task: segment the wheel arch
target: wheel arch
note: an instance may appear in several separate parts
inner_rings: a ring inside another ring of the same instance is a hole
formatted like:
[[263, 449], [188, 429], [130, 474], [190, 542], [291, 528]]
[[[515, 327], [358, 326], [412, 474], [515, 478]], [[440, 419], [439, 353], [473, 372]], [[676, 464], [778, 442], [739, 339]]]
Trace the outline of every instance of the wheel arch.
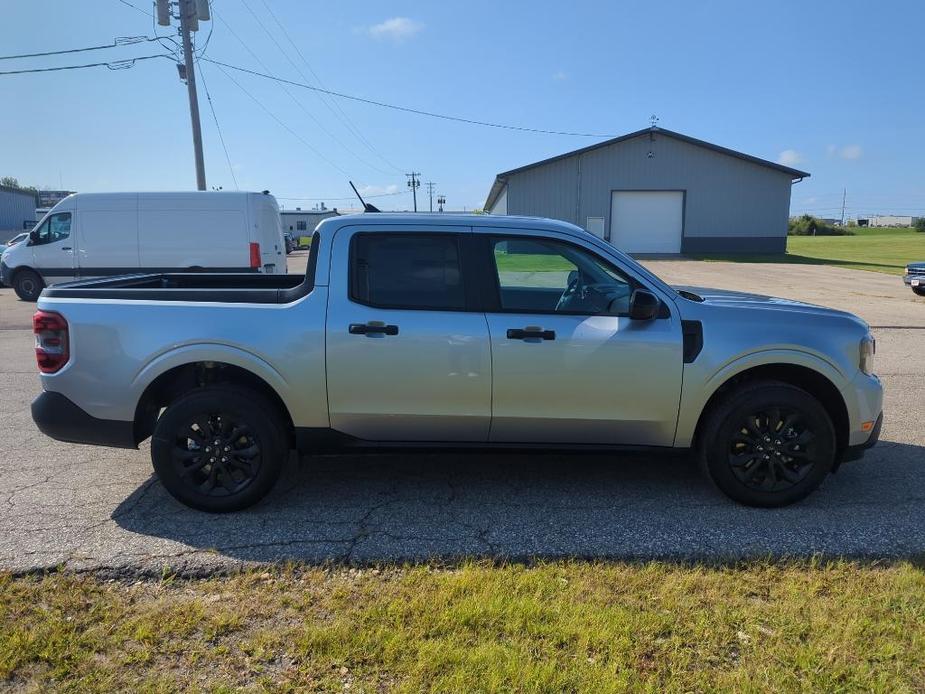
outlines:
[[178, 397], [188, 392], [211, 385], [239, 385], [264, 395], [277, 409], [292, 445], [294, 438], [294, 427], [289, 408], [275, 388], [261, 376], [246, 368], [236, 364], [220, 361], [203, 361], [186, 362], [167, 369], [155, 377], [144, 389], [135, 408], [133, 432], [136, 445], [151, 435], [160, 412]]
[[782, 382], [799, 388], [807, 392], [820, 402], [832, 420], [836, 436], [836, 451], [839, 458], [849, 443], [850, 422], [847, 405], [841, 393], [831, 379], [820, 371], [807, 366], [791, 363], [768, 363], [749, 367], [730, 376], [719, 385], [710, 396], [700, 413], [694, 432], [693, 445], [698, 446], [703, 433], [702, 428], [712, 409], [727, 396], [730, 392], [743, 383], [758, 380], [770, 380]]

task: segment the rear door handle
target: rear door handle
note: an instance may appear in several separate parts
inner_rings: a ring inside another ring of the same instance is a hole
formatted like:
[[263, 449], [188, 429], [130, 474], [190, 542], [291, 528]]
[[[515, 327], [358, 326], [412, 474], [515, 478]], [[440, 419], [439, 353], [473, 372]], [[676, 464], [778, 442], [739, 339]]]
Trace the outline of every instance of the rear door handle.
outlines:
[[72, 247], [61, 247], [61, 250], [66, 251], [71, 251], [72, 249]]
[[516, 328], [507, 330], [507, 339], [518, 339], [522, 340], [529, 339], [555, 340], [555, 331], [551, 330], [544, 330], [539, 327], [529, 326], [520, 330]]
[[350, 334], [361, 335], [373, 335], [377, 334], [390, 336], [399, 335], [399, 329], [397, 325], [389, 325], [379, 322], [372, 322], [364, 324], [358, 323], [350, 324], [348, 330]]

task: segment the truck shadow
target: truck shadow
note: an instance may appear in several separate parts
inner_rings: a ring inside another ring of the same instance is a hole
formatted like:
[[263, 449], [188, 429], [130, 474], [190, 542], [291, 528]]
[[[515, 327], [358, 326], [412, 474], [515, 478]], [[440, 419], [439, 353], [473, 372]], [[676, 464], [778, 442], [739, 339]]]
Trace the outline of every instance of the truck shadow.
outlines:
[[124, 530], [176, 542], [176, 557], [164, 556], [162, 561], [175, 567], [200, 564], [207, 554], [224, 566], [247, 562], [283, 561], [368, 563], [437, 561], [454, 562], [464, 558], [520, 561], [547, 558], [732, 561], [753, 557], [842, 556], [864, 558], [925, 557], [925, 475], [925, 447], [883, 441], [864, 460], [846, 464], [804, 503], [778, 510], [749, 509], [730, 502], [700, 476], [696, 463], [689, 456], [487, 453], [355, 455], [306, 459], [290, 465], [276, 489], [260, 505], [238, 514], [214, 515], [193, 511], [173, 500], [153, 476], [114, 511], [112, 518]]

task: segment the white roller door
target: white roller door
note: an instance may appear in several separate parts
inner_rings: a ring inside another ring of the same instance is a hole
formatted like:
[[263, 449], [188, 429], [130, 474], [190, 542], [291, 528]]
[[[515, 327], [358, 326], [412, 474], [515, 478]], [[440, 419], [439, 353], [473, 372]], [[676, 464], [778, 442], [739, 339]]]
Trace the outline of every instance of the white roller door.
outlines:
[[628, 253], [679, 253], [681, 249], [683, 218], [683, 191], [616, 191], [612, 193], [611, 216], [611, 243], [621, 250]]

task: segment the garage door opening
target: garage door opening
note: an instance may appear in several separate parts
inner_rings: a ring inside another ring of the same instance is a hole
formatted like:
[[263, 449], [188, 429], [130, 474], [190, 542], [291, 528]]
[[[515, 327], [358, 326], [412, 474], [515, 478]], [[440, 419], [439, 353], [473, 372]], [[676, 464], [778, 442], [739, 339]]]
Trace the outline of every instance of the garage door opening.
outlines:
[[610, 239], [612, 244], [626, 253], [680, 253], [682, 236], [684, 195], [682, 191], [614, 191], [612, 194]]

